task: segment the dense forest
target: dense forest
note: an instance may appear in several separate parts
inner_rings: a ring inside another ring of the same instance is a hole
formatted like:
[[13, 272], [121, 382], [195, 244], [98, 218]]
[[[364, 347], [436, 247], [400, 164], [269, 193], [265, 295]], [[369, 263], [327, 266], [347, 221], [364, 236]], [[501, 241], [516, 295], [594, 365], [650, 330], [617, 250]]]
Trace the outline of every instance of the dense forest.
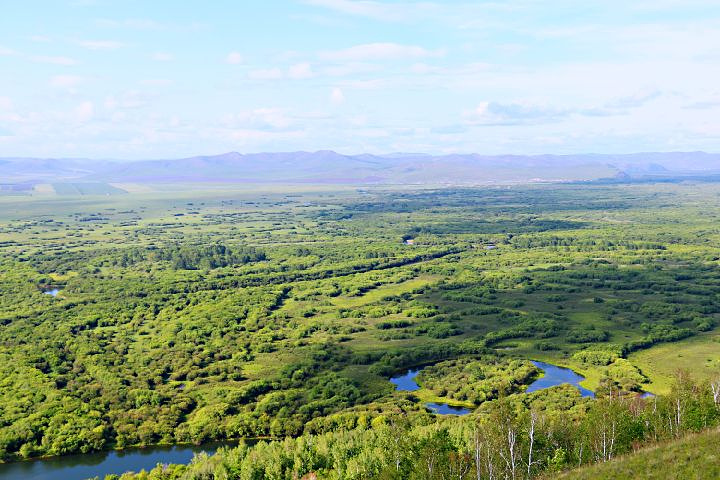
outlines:
[[[245, 193], [221, 189], [192, 194], [165, 193], [59, 200], [0, 197], [0, 459], [5, 462], [131, 446], [247, 439], [240, 447], [194, 463], [153, 472], [151, 478], [295, 478], [308, 474], [339, 478], [469, 478], [482, 468], [482, 478], [520, 478], [609, 458], [646, 444], [717, 424], [718, 324], [720, 317], [720, 187], [713, 183], [622, 185], [552, 185], [403, 190], [326, 188], [297, 192]], [[527, 394], [524, 389], [542, 373], [528, 360], [540, 360], [572, 368], [587, 378], [585, 385], [598, 393], [598, 400], [584, 399], [569, 385]], [[418, 392], [397, 392], [388, 378], [416, 366], [427, 366], [417, 378]], [[424, 404], [430, 399], [469, 407], [474, 413], [462, 418], [432, 414]], [[591, 444], [611, 419], [613, 448]], [[512, 454], [502, 449], [510, 428], [517, 441]], [[693, 377], [674, 380], [677, 369], [687, 369]], [[658, 397], [636, 399], [645, 390]]]
[[[297, 438], [222, 449], [212, 457], [200, 454], [188, 465], [160, 465], [148, 472], [107, 476], [104, 480], [236, 479], [240, 480], [297, 478], [360, 479], [529, 479], [541, 474], [550, 475], [580, 466], [608, 462], [641, 446], [685, 437], [689, 433], [720, 425], [720, 397], [716, 392], [720, 384], [697, 384], [680, 376], [668, 397], [646, 399], [608, 394], [595, 400], [580, 400], [573, 393], [560, 387], [553, 394], [535, 393], [525, 398], [509, 397], [488, 404], [472, 416], [434, 419], [397, 414], [379, 418], [370, 425], [318, 435], [305, 435]], [[689, 478], [715, 478], [707, 468], [720, 472], [715, 445], [706, 446], [701, 451], [710, 455], [710, 461], [697, 464]], [[611, 478], [638, 478], [631, 472]], [[653, 478], [674, 478], [655, 471]]]

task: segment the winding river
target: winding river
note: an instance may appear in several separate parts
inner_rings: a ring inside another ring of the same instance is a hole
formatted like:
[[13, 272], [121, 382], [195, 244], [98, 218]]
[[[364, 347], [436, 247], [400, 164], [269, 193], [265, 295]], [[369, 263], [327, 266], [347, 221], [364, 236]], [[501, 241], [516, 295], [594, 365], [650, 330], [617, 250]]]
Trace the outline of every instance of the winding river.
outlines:
[[[526, 391], [528, 393], [545, 389], [562, 384], [570, 384], [577, 388], [583, 397], [595, 397], [594, 392], [579, 385], [585, 378], [570, 369], [538, 361], [531, 361], [535, 366], [543, 370], [543, 376], [539, 378], [529, 385]], [[390, 381], [396, 386], [396, 390], [401, 391], [415, 391], [421, 388], [415, 380], [416, 376], [420, 373], [421, 369], [416, 369], [408, 371], [402, 375], [390, 378]], [[469, 409], [448, 404], [426, 403], [426, 407], [438, 414], [443, 414], [464, 415], [470, 413]]]
[[[421, 369], [410, 370], [405, 374], [391, 378], [390, 380], [396, 387], [396, 391], [415, 391], [420, 389], [420, 387], [415, 380], [415, 377], [420, 373]], [[460, 406], [455, 406], [444, 403], [442, 404], [429, 402], [425, 404], [427, 408], [438, 414], [466, 415], [472, 411], [468, 409]]]
[[[4, 464], [0, 464], [0, 480], [80, 480], [97, 476], [101, 478], [108, 474], [121, 474], [126, 471], [148, 470], [159, 464], [188, 463], [196, 453], [204, 451], [211, 455], [222, 445], [236, 445], [235, 441], [225, 443], [210, 443], [197, 446], [189, 445], [164, 446], [99, 452]], [[528, 386], [526, 392], [532, 392], [567, 383], [575, 386], [584, 397], [595, 397], [593, 392], [580, 386], [583, 377], [569, 369], [534, 360], [533, 364], [544, 371], [544, 375]], [[413, 369], [390, 379], [398, 391], [415, 391], [421, 388], [415, 380], [421, 369]], [[472, 411], [468, 408], [442, 403], [429, 402], [424, 405], [435, 413], [445, 415], [466, 415]], [[57, 292], [47, 291], [54, 296]]]

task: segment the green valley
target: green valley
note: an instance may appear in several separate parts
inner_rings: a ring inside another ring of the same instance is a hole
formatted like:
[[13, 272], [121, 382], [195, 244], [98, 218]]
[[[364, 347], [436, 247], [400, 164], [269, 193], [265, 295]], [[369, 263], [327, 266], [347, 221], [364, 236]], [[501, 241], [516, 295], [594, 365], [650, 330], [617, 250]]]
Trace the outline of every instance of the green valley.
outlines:
[[[396, 471], [386, 443], [408, 437], [408, 449], [426, 460], [436, 454], [443, 468], [458, 469], [452, 478], [475, 478], [473, 433], [513, 417], [526, 443], [530, 418], [544, 436], [535, 459], [517, 459], [517, 478], [611, 458], [649, 443], [717, 424], [720, 413], [707, 384], [720, 378], [720, 351], [717, 334], [720, 317], [720, 183], [686, 183], [506, 185], [468, 188], [302, 187], [211, 185], [191, 193], [169, 185], [121, 194], [6, 195], [0, 196], [0, 454], [3, 462], [158, 444], [191, 444], [230, 439], [256, 440], [185, 467], [137, 478], [289, 478], [312, 474], [324, 478], [435, 478], [414, 473], [418, 463], [400, 458]], [[583, 398], [569, 385], [525, 394], [526, 387], [543, 374], [530, 359], [567, 367], [586, 377], [583, 386], [597, 393], [598, 400]], [[599, 429], [600, 408], [617, 413], [623, 433], [603, 458], [564, 429]], [[672, 397], [698, 406], [670, 432], [654, 425], [651, 402], [659, 402], [672, 419]], [[422, 365], [417, 392], [396, 391], [389, 378]], [[434, 415], [424, 402], [441, 402], [475, 409], [468, 416]], [[241, 474], [243, 461], [263, 465], [263, 473]], [[214, 477], [188, 471], [215, 472], [221, 462], [229, 473]], [[677, 370], [685, 370], [691, 376], [677, 384]], [[635, 399], [646, 390], [660, 397]], [[495, 469], [510, 468], [499, 456]], [[262, 463], [267, 455], [281, 464]]]

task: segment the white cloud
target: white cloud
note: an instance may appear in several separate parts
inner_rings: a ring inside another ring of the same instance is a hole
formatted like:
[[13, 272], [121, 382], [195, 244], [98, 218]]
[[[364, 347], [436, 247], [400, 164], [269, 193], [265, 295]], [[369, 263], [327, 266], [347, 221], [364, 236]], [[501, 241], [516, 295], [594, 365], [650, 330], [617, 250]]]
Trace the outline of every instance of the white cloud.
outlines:
[[50, 78], [50, 86], [58, 88], [72, 88], [77, 86], [84, 81], [83, 77], [78, 76], [74, 75], [56, 75]]
[[333, 88], [330, 94], [330, 99], [331, 103], [335, 105], [339, 105], [345, 102], [345, 96], [341, 88], [337, 87], [336, 87], [334, 88]]
[[155, 79], [147, 79], [140, 81], [140, 84], [148, 86], [168, 86], [174, 84], [173, 80], [167, 79], [157, 78]]
[[0, 45], [0, 56], [7, 56], [16, 55], [18, 52], [10, 48], [4, 47]]
[[720, 98], [704, 98], [701, 100], [692, 102], [687, 104], [682, 107], [685, 109], [694, 109], [703, 110], [720, 108]]
[[125, 109], [136, 109], [144, 107], [149, 103], [148, 96], [136, 90], [131, 90], [125, 92], [118, 96], [108, 96], [105, 101], [105, 106], [108, 110]]
[[156, 61], [162, 62], [166, 62], [174, 60], [174, 55], [164, 52], [157, 52], [152, 55], [152, 59]]
[[245, 129], [238, 129], [230, 132], [226, 135], [233, 141], [238, 143], [246, 148], [249, 147], [254, 150], [262, 149], [264, 145], [272, 144], [277, 145], [279, 141], [286, 141], [304, 137], [304, 132], [300, 130], [285, 132], [276, 132], [259, 130]]
[[311, 65], [308, 63], [302, 63], [290, 66], [288, 70], [288, 77], [292, 79], [305, 79], [312, 78], [314, 75]]
[[370, 43], [355, 46], [340, 50], [320, 52], [319, 57], [325, 60], [338, 61], [390, 60], [414, 58], [435, 57], [439, 57], [444, 55], [444, 51], [440, 50], [431, 50], [415, 45], [405, 45], [394, 43]]
[[231, 128], [239, 128], [263, 131], [282, 131], [287, 130], [292, 126], [293, 122], [291, 118], [286, 114], [284, 110], [276, 108], [260, 108], [225, 116], [222, 123]]
[[[556, 4], [534, 0], [491, 0], [484, 2], [421, 0], [302, 0], [296, 17], [282, 20], [310, 28], [308, 16], [322, 17], [323, 26], [314, 29], [311, 44], [284, 39], [272, 45], [262, 63], [251, 62], [242, 45], [252, 45], [252, 32], [237, 32], [239, 37], [218, 51], [208, 74], [222, 77], [222, 68], [236, 69], [246, 78], [220, 78], [217, 89], [207, 88], [193, 70], [203, 59], [182, 45], [193, 40], [185, 25], [122, 18], [89, 24], [66, 37], [60, 29], [39, 31], [51, 38], [29, 38], [34, 29], [5, 44], [0, 50], [0, 60], [44, 61], [39, 86], [26, 92], [30, 69], [16, 68], [18, 77], [0, 92], [13, 100], [0, 98], [0, 120], [13, 128], [13, 144], [4, 139], [3, 151], [63, 153], [71, 141], [90, 156], [112, 155], [121, 146], [131, 156], [170, 155], [235, 148], [230, 132], [252, 149], [345, 148], [349, 149], [508, 152], [661, 149], [672, 144], [673, 148], [718, 150], [720, 103], [720, 11], [712, 0], [637, 0], [648, 11], [662, 2], [672, 15], [647, 14], [627, 2], [590, 0], [591, 16], [572, 15], [573, 2], [562, 0]], [[150, 42], [139, 52], [140, 60], [164, 62], [174, 59], [175, 83], [165, 88], [173, 77], [152, 69], [128, 79], [125, 63], [102, 65], [97, 51], [87, 58], [80, 56], [79, 40], [120, 40], [137, 47], [131, 27], [179, 37], [177, 50], [165, 43]], [[194, 113], [177, 126], [166, 122], [181, 98]], [[234, 116], [229, 125], [217, 125], [226, 98], [234, 98], [233, 107], [248, 111]], [[103, 75], [105, 93], [101, 97], [69, 95], [89, 84], [98, 87], [96, 75]], [[233, 48], [247, 55], [235, 68], [224, 63]], [[368, 19], [400, 23], [401, 32]], [[353, 115], [365, 115], [361, 129], [351, 125]], [[295, 142], [297, 130], [308, 134], [305, 142]], [[53, 55], [65, 53], [70, 57], [33, 57], [42, 53]], [[310, 111], [327, 117], [302, 119]], [[79, 64], [94, 72], [60, 66]], [[78, 105], [86, 99], [94, 101], [92, 108]], [[58, 50], [61, 41], [75, 50]], [[170, 142], [164, 135], [169, 131], [178, 136]], [[187, 99], [187, 88], [199, 94]], [[77, 118], [91, 118], [85, 123], [76, 123]], [[282, 109], [254, 107], [281, 105]]]
[[56, 65], [69, 66], [77, 65], [79, 63], [74, 59], [69, 57], [61, 56], [36, 56], [31, 59], [37, 62], [44, 63], [52, 64]]
[[77, 41], [78, 45], [91, 50], [112, 50], [124, 47], [126, 45], [122, 42], [107, 40], [86, 40], [84, 41]]
[[477, 125], [520, 125], [544, 123], [558, 121], [577, 112], [568, 108], [560, 108], [552, 106], [534, 104], [527, 102], [520, 102], [504, 103], [483, 101], [467, 116], [471, 119], [471, 123]]
[[595, 117], [622, 116], [630, 114], [632, 110], [641, 109], [656, 99], [662, 97], [662, 93], [657, 91], [641, 92], [617, 98], [595, 105], [563, 104], [550, 105], [543, 103], [535, 103], [527, 100], [511, 102], [483, 101], [473, 111], [466, 114], [472, 125], [494, 125], [498, 126], [527, 125], [534, 125], [560, 122], [572, 118], [576, 120], [581, 117]]
[[9, 111], [13, 109], [13, 104], [12, 100], [8, 97], [0, 96], [0, 110], [5, 111]]
[[113, 19], [98, 19], [94, 22], [99, 26], [103, 27], [122, 28], [126, 28], [142, 30], [157, 29], [162, 28], [161, 24], [154, 20], [138, 18], [134, 19], [117, 20]]
[[405, 20], [418, 9], [424, 9], [433, 7], [432, 4], [423, 2], [405, 3], [391, 3], [366, 0], [305, 0], [305, 4], [326, 8], [344, 14], [371, 18], [376, 20], [389, 21], [398, 21]]
[[377, 64], [354, 62], [350, 62], [348, 63], [334, 64], [325, 66], [321, 70], [322, 74], [335, 77], [340, 77], [365, 74], [375, 72], [381, 69], [381, 66]]
[[300, 80], [312, 78], [316, 76], [310, 63], [298, 63], [285, 68], [274, 67], [270, 68], [253, 70], [248, 73], [248, 78], [255, 80], [278, 80], [283, 79]]
[[84, 101], [75, 108], [74, 113], [75, 119], [80, 122], [86, 122], [92, 119], [94, 115], [94, 106], [92, 102], [88, 101]]
[[283, 78], [284, 74], [282, 70], [278, 68], [270, 68], [268, 69], [260, 69], [251, 71], [247, 74], [249, 78], [255, 80], [275, 80]]
[[392, 87], [393, 85], [390, 81], [384, 78], [373, 78], [375, 79], [359, 80], [349, 80], [342, 83], [343, 86], [351, 89], [362, 90], [377, 90]]
[[243, 57], [240, 53], [236, 52], [232, 52], [227, 55], [226, 59], [226, 63], [235, 65], [240, 64], [244, 61]]

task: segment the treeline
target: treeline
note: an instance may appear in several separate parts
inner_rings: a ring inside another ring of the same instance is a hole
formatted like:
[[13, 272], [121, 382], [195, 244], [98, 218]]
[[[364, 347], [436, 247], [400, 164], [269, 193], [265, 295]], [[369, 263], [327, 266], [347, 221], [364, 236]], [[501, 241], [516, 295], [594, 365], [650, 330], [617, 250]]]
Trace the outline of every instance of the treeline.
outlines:
[[220, 480], [323, 478], [332, 479], [453, 479], [461, 480], [528, 479], [549, 472], [557, 472], [584, 465], [611, 460], [617, 456], [663, 440], [674, 439], [720, 424], [720, 383], [696, 383], [681, 375], [669, 396], [646, 398], [620, 396], [610, 390], [606, 396], [580, 404], [581, 409], [546, 408], [539, 393], [528, 402], [512, 397], [487, 403], [480, 414], [450, 419], [388, 415], [375, 418], [371, 425], [320, 435], [305, 435], [298, 438], [222, 449], [213, 456], [199, 455], [188, 465], [160, 465], [149, 472], [106, 476], [105, 480]]
[[368, 272], [395, 268], [440, 258], [461, 252], [462, 248], [454, 247], [421, 254], [403, 257], [373, 259], [373, 261], [345, 263], [332, 268], [325, 268], [304, 272], [281, 272], [265, 274], [252, 274], [246, 275], [241, 278], [235, 277], [216, 281], [209, 284], [211, 289], [220, 289], [281, 284], [304, 281], [319, 280], [352, 275]]
[[206, 245], [189, 243], [158, 246], [136, 247], [117, 249], [102, 249], [86, 251], [42, 253], [36, 253], [28, 258], [29, 262], [42, 273], [63, 273], [73, 270], [79, 271], [102, 267], [130, 267], [142, 263], [168, 262], [171, 267], [176, 270], [193, 270], [202, 269], [209, 270], [217, 268], [244, 264], [267, 260], [266, 253], [258, 248], [249, 246], [230, 246], [220, 243]]
[[486, 347], [483, 342], [469, 341], [458, 343], [436, 343], [422, 347], [408, 348], [381, 353], [365, 354], [356, 354], [355, 356], [362, 364], [371, 364], [369, 371], [380, 376], [388, 376], [400, 372], [409, 367], [429, 364], [437, 361], [462, 355], [475, 354], [492, 354], [493, 352]]
[[232, 247], [223, 244], [203, 245], [193, 245], [182, 244], [159, 247], [153, 245], [146, 248], [135, 248], [126, 250], [112, 260], [111, 264], [126, 267], [145, 261], [164, 261], [169, 262], [172, 268], [182, 270], [212, 269], [266, 260], [266, 253], [256, 248], [244, 246]]

